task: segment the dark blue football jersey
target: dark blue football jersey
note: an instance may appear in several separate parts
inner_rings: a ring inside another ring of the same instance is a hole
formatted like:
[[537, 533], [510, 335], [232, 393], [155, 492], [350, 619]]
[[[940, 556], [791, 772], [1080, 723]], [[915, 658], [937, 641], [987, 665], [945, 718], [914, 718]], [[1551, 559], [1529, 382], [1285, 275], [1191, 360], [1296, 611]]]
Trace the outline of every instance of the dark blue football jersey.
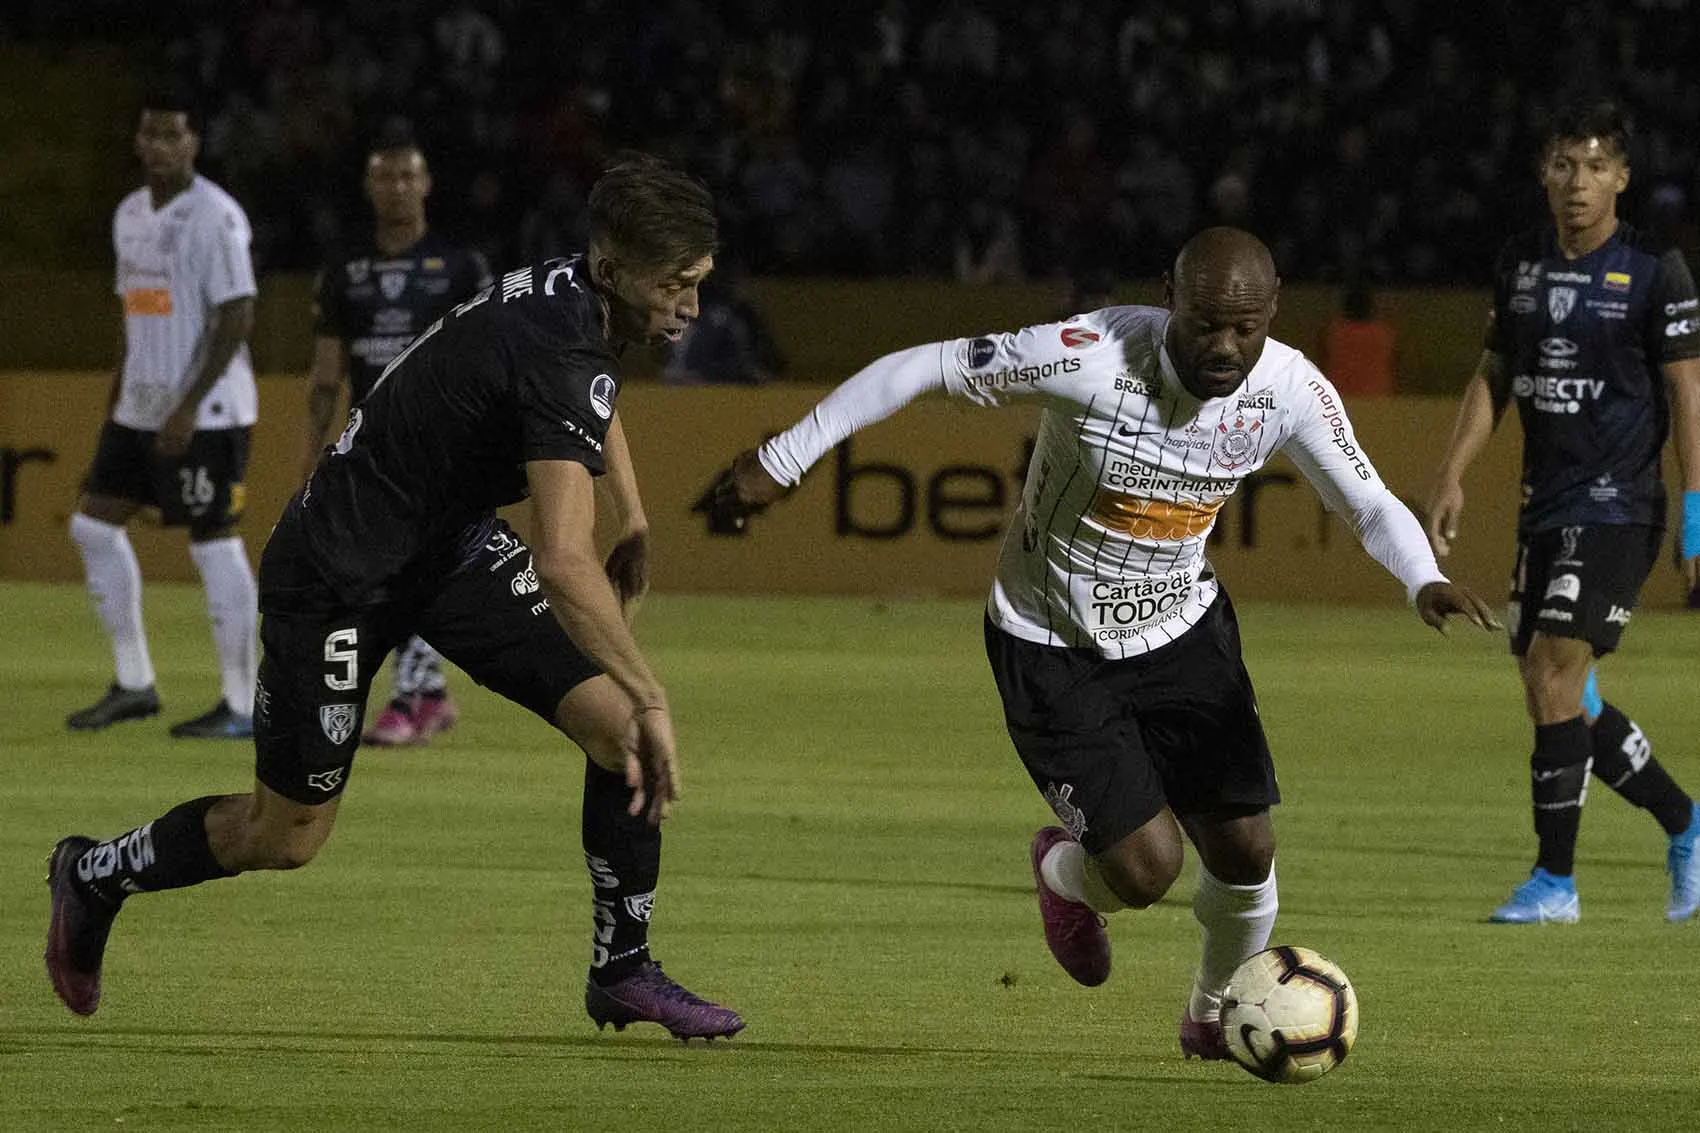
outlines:
[[1679, 252], [1660, 250], [1634, 228], [1624, 224], [1598, 249], [1573, 261], [1562, 256], [1551, 227], [1509, 240], [1496, 264], [1493, 307], [1486, 344], [1502, 361], [1503, 383], [1494, 391], [1496, 410], [1515, 399], [1524, 433], [1521, 534], [1574, 525], [1664, 525], [1665, 491], [1660, 474], [1660, 456], [1670, 424], [1663, 363], [1700, 356], [1700, 304], [1691, 274]]
[[619, 370], [607, 337], [602, 300], [590, 288], [580, 259], [574, 257], [512, 270], [426, 328], [390, 364], [351, 414], [347, 428], [324, 456], [278, 526], [298, 529], [322, 578], [350, 603], [375, 600], [390, 592], [393, 581], [408, 571], [447, 569], [495, 510], [528, 495], [527, 461], [566, 460], [583, 464], [594, 476], [604, 472], [604, 442], [613, 417]]
[[315, 331], [319, 336], [339, 338], [343, 345], [353, 404], [365, 397], [380, 373], [416, 335], [449, 309], [492, 283], [489, 267], [481, 253], [457, 247], [429, 233], [409, 249], [386, 257], [372, 245], [353, 256], [337, 256], [322, 269], [315, 283]]

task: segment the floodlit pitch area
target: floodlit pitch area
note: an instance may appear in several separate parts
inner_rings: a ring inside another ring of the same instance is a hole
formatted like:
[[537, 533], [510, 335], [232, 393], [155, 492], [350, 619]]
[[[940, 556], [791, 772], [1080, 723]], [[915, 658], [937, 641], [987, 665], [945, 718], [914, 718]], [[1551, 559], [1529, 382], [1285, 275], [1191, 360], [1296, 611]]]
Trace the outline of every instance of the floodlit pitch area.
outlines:
[[[1664, 924], [1664, 839], [1652, 821], [1594, 783], [1577, 860], [1583, 923], [1523, 929], [1482, 923], [1529, 866], [1528, 729], [1502, 639], [1457, 627], [1445, 641], [1401, 608], [1242, 607], [1242, 623], [1287, 802], [1276, 811], [1282, 908], [1274, 940], [1311, 945], [1343, 965], [1360, 993], [1363, 1028], [1347, 1063], [1308, 1087], [1270, 1087], [1231, 1065], [1181, 1062], [1175, 1031], [1196, 950], [1191, 869], [1158, 908], [1113, 919], [1114, 975], [1101, 989], [1075, 987], [1045, 952], [1027, 864], [1028, 836], [1049, 817], [1011, 750], [980, 648], [979, 604], [651, 598], [639, 634], [669, 688], [679, 725], [686, 795], [668, 831], [652, 941], [657, 955], [689, 988], [741, 1010], [750, 1027], [733, 1042], [683, 1047], [653, 1026], [597, 1033], [581, 1008], [591, 915], [578, 831], [582, 756], [535, 719], [458, 680], [464, 723], [427, 750], [362, 751], [330, 845], [298, 874], [260, 874], [132, 901], [116, 923], [99, 1015], [77, 1020], [55, 1001], [40, 963], [47, 906], [42, 859], [61, 833], [113, 834], [197, 795], [247, 789], [253, 756], [247, 744], [168, 740], [165, 723], [203, 710], [217, 695], [199, 590], [151, 585], [144, 600], [166, 716], [84, 737], [64, 732], [63, 714], [97, 696], [109, 677], [106, 647], [80, 587], [0, 584], [0, 798], [0, 1129], [92, 1129], [1203, 1129], [1667, 1127], [1693, 1107], [1700, 1001], [1700, 924]], [[1700, 668], [1700, 615], [1640, 613], [1604, 676], [1682, 784], [1700, 786], [1694, 683]]]

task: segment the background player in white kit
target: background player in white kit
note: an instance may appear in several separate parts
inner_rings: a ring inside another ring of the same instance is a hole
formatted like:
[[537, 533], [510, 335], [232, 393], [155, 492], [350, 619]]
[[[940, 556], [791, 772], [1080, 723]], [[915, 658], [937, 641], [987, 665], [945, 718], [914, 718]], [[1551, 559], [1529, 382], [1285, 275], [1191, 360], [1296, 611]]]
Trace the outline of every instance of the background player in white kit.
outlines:
[[1242, 479], [1284, 448], [1334, 512], [1343, 513], [1367, 551], [1404, 583], [1422, 621], [1439, 629], [1455, 613], [1484, 628], [1497, 624], [1481, 599], [1441, 575], [1419, 523], [1381, 480], [1357, 443], [1331, 384], [1296, 350], [1267, 338], [1279, 283], [1268, 249], [1246, 231], [1214, 227], [1188, 241], [1168, 280], [1169, 308], [1113, 307], [1020, 332], [924, 345], [885, 356], [849, 379], [792, 428], [738, 459], [713, 489], [708, 507], [733, 523], [780, 497], [816, 460], [855, 430], [882, 419], [922, 393], [938, 390], [989, 407], [1036, 398], [1045, 406], [1022, 498], [1007, 530], [987, 610], [985, 640], [1012, 739], [1030, 775], [1063, 824], [1035, 835], [1032, 856], [1048, 946], [1071, 977], [1090, 986], [1108, 979], [1111, 954], [1100, 914], [1157, 902], [1181, 873], [1184, 828], [1203, 862], [1194, 910], [1203, 931], [1202, 957], [1179, 1032], [1186, 1056], [1226, 1058], [1219, 1019], [1220, 996], [1233, 968], [1266, 945], [1277, 908], [1269, 808], [1279, 797], [1231, 605], [1203, 552], [1216, 515]]
[[146, 184], [121, 201], [113, 220], [117, 290], [124, 312], [124, 354], [114, 382], [111, 410], [69, 529], [84, 562], [89, 591], [113, 645], [117, 677], [100, 701], [67, 717], [72, 730], [98, 730], [116, 722], [155, 715], [161, 710], [141, 614], [141, 575], [124, 526], [144, 506], [158, 507], [164, 524], [189, 528], [191, 556], [202, 578], [222, 675], [222, 698], [211, 711], [171, 727], [175, 737], [249, 738], [257, 661], [257, 595], [250, 563], [235, 526], [244, 506], [244, 476], [258, 400], [247, 347], [256, 290], [247, 217], [233, 198], [193, 169], [200, 142], [186, 101], [171, 93], [149, 94], [140, 113], [135, 142]]

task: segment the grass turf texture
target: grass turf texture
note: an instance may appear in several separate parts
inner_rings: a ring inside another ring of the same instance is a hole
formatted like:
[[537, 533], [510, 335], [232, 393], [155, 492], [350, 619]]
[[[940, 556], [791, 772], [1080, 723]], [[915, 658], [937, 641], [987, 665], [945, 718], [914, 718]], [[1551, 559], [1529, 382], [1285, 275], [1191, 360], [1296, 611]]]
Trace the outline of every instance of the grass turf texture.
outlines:
[[[463, 724], [425, 750], [362, 751], [332, 840], [311, 867], [133, 900], [116, 923], [100, 1014], [76, 1020], [54, 1000], [39, 961], [47, 905], [42, 858], [70, 830], [109, 836], [198, 794], [247, 789], [252, 751], [243, 743], [170, 741], [164, 726], [213, 702], [216, 684], [198, 590], [155, 585], [146, 600], [166, 715], [92, 736], [67, 735], [61, 719], [107, 683], [106, 649], [80, 588], [3, 584], [0, 756], [0, 1129], [965, 1129], [1670, 1128], [1688, 1119], [1695, 1094], [1700, 924], [1665, 925], [1664, 839], [1651, 820], [1595, 783], [1577, 861], [1584, 920], [1577, 927], [1496, 927], [1482, 921], [1529, 867], [1528, 730], [1501, 639], [1457, 628], [1443, 640], [1402, 609], [1244, 608], [1240, 616], [1287, 802], [1276, 811], [1283, 907], [1274, 940], [1311, 945], [1339, 962], [1357, 983], [1364, 1015], [1357, 1050], [1339, 1071], [1305, 1088], [1269, 1087], [1230, 1065], [1181, 1062], [1174, 1033], [1197, 948], [1189, 906], [1194, 865], [1159, 907], [1113, 918], [1114, 975], [1102, 989], [1075, 987], [1046, 954], [1030, 884], [1026, 841], [1049, 816], [1011, 751], [980, 649], [978, 604], [652, 598], [639, 634], [672, 693], [685, 765], [685, 798], [667, 833], [654, 951], [688, 987], [743, 1011], [750, 1028], [730, 1044], [680, 1046], [653, 1027], [596, 1033], [581, 1006], [590, 919], [577, 825], [582, 758], [540, 723], [459, 679]], [[1603, 677], [1682, 783], [1700, 785], [1693, 735], [1698, 617], [1641, 613]]]

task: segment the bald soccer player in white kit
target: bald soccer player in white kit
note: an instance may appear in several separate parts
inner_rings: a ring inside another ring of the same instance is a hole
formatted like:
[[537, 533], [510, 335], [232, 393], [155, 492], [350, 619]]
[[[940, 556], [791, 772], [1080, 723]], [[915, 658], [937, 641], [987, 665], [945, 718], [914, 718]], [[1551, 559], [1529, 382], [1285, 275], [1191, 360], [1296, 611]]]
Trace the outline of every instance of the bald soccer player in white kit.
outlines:
[[236, 201], [193, 169], [200, 142], [187, 103], [173, 92], [153, 92], [142, 103], [135, 141], [146, 183], [120, 203], [113, 220], [117, 291], [124, 314], [124, 350], [97, 450], [69, 527], [83, 560], [89, 592], [114, 649], [115, 677], [103, 698], [66, 718], [72, 731], [99, 731], [119, 721], [155, 716], [161, 709], [141, 611], [141, 574], [125, 527], [142, 507], [156, 507], [165, 525], [188, 527], [192, 559], [202, 580], [221, 672], [221, 699], [210, 711], [172, 726], [173, 737], [249, 739], [257, 669], [257, 589], [237, 524], [245, 502], [244, 479], [258, 399], [247, 344], [256, 292], [248, 220]]
[[1360, 447], [1333, 387], [1299, 351], [1268, 338], [1279, 282], [1267, 247], [1244, 230], [1213, 227], [1190, 239], [1166, 279], [1167, 307], [1116, 306], [1012, 333], [927, 344], [884, 356], [846, 381], [792, 428], [738, 458], [712, 489], [706, 507], [732, 525], [770, 505], [843, 438], [935, 390], [985, 407], [1039, 403], [1043, 411], [1022, 497], [1006, 531], [986, 611], [984, 638], [1012, 740], [1029, 774], [1060, 822], [1035, 834], [1031, 856], [1048, 947], [1072, 978], [1091, 987], [1109, 978], [1110, 950], [1103, 915], [1159, 901], [1181, 873], [1184, 830], [1202, 859], [1194, 910], [1202, 929], [1202, 955], [1180, 1025], [1180, 1045], [1186, 1057], [1225, 1059], [1219, 1001], [1231, 971], [1267, 944], [1277, 910], [1271, 806], [1280, 800], [1231, 602], [1206, 558], [1206, 540], [1221, 508], [1243, 480], [1281, 450], [1295, 462], [1332, 510], [1344, 516], [1368, 553], [1403, 584], [1422, 621], [1439, 629], [1455, 613], [1484, 628], [1497, 625], [1485, 602], [1441, 574], [1419, 522], [1385, 485]]

